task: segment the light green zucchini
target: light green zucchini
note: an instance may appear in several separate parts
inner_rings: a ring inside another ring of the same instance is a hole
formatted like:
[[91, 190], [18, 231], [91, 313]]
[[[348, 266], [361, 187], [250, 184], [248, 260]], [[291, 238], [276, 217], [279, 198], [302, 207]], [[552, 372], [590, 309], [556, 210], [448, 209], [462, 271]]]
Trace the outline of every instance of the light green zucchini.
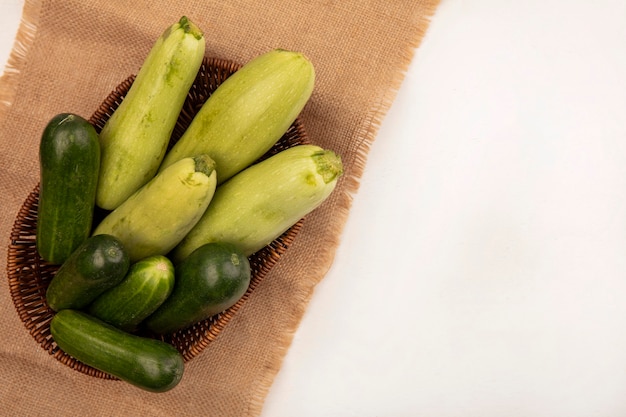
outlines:
[[216, 187], [215, 163], [206, 154], [194, 157], [184, 158], [158, 174], [149, 182], [137, 191], [117, 208], [106, 216], [96, 228], [93, 235], [107, 234], [117, 237], [125, 246], [132, 262], [154, 255], [165, 255], [180, 242], [202, 216], [213, 197]]
[[300, 219], [323, 203], [334, 189], [343, 169], [340, 157], [333, 152], [314, 145], [299, 145], [280, 152], [273, 156], [246, 169], [218, 187], [211, 203], [201, 219], [170, 255], [175, 264], [181, 261], [197, 248], [209, 242], [227, 242], [238, 246], [241, 251], [248, 256], [264, 247], [279, 236]]
[[165, 156], [161, 169], [184, 157], [204, 153], [210, 155], [217, 163], [218, 185], [251, 164], [268, 151], [289, 128], [310, 98], [314, 86], [315, 76], [313, 65], [302, 53], [277, 49], [265, 53], [250, 61], [221, 84], [203, 105], [182, 137]]
[[205, 40], [202, 31], [186, 17], [182, 17], [180, 21], [168, 28], [154, 44], [123, 101], [104, 126], [100, 134], [100, 142], [102, 150], [100, 173], [96, 198], [96, 205], [107, 210], [113, 210], [155, 175], [164, 157], [170, 137], [189, 90], [195, 79], [205, 53]]

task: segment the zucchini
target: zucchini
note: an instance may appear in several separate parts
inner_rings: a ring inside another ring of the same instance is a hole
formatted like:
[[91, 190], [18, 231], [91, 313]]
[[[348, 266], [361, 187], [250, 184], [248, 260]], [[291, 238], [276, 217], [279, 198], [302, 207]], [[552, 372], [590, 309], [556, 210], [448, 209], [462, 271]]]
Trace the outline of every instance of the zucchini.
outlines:
[[194, 157], [184, 158], [158, 174], [117, 208], [106, 216], [95, 229], [94, 234], [110, 234], [120, 239], [127, 249], [132, 262], [154, 255], [164, 255], [177, 245], [198, 221], [211, 201], [216, 188], [216, 179], [215, 164], [206, 154]]
[[97, 205], [106, 210], [113, 210], [155, 175], [167, 149], [171, 134], [190, 88], [201, 65], [205, 50], [205, 41], [202, 31], [187, 18], [183, 16], [179, 21], [168, 28], [154, 44], [123, 101], [104, 126], [100, 134], [102, 150], [102, 161], [96, 200]]
[[36, 246], [40, 257], [51, 264], [62, 264], [81, 243], [90, 235], [94, 213], [94, 206], [100, 163], [100, 146], [95, 128], [80, 116], [68, 113], [61, 113], [52, 118], [45, 127], [41, 138], [39, 150], [40, 174], [40, 185], [36, 232]]
[[221, 242], [214, 242], [202, 246], [193, 252], [184, 262], [176, 266], [176, 274], [174, 290], [170, 296], [145, 322], [148, 329], [159, 334], [171, 333], [189, 326], [224, 311], [236, 303], [245, 293], [249, 285], [251, 277], [251, 271], [248, 258], [234, 245]]
[[224, 81], [206, 101], [194, 118], [183, 135], [167, 154], [162, 165], [161, 170], [182, 158], [202, 153], [210, 155], [217, 163], [218, 185], [251, 164], [268, 151], [289, 128], [303, 108], [310, 97], [314, 86], [315, 74], [311, 62], [301, 53], [277, 49], [265, 53], [250, 61]]
[[160, 255], [156, 255], [141, 260], [131, 265], [129, 272], [121, 283], [102, 294], [91, 303], [88, 310], [89, 314], [121, 329], [130, 332], [135, 331], [140, 323], [157, 309], [167, 298], [171, 294], [174, 284], [174, 269], [170, 259]]
[[197, 224], [186, 236], [170, 255], [174, 263], [178, 263], [203, 244], [216, 241], [229, 242], [236, 245], [248, 256], [264, 247], [279, 236], [300, 219], [320, 205], [330, 195], [343, 171], [340, 157], [333, 152], [314, 145], [298, 145], [280, 152], [244, 170], [217, 188], [211, 204]]
[[56, 313], [50, 322], [50, 333], [60, 349], [84, 364], [118, 378], [142, 389], [153, 392], [165, 392], [175, 387], [182, 378], [184, 370], [184, 361], [182, 355], [171, 345], [162, 341], [130, 334], [114, 327], [84, 312], [68, 309]]
[[105, 291], [115, 286], [121, 282], [128, 271], [130, 264], [128, 255], [122, 243], [114, 237], [109, 235], [100, 235], [87, 238], [70, 256], [60, 267], [51, 281], [46, 291], [46, 299], [49, 307], [56, 311], [71, 308], [80, 309], [85, 307]]

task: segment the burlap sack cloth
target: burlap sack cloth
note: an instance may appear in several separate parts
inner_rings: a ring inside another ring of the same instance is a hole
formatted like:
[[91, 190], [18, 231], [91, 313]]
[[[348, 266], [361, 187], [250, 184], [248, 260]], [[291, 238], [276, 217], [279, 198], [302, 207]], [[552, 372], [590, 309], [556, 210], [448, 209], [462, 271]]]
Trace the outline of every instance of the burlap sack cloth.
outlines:
[[314, 63], [317, 75], [315, 91], [302, 116], [311, 141], [341, 154], [346, 173], [331, 199], [309, 217], [292, 247], [222, 334], [197, 357], [187, 363], [183, 380], [172, 392], [151, 394], [124, 383], [93, 378], [71, 369], [49, 356], [30, 336], [19, 319], [9, 293], [6, 276], [0, 283], [0, 416], [257, 416], [315, 287], [330, 267], [370, 147], [381, 121], [392, 102], [406, 70], [437, 6], [438, 0], [326, 0], [266, 1], [236, 0], [225, 1], [113, 0], [66, 0], [48, 1], [26, 0], [20, 29], [7, 72], [0, 82], [0, 260], [4, 274], [10, 230], [19, 207], [38, 181], [38, 143], [45, 124], [58, 112], [73, 112], [88, 118], [106, 96], [119, 82], [138, 70], [152, 44], [165, 28], [185, 14], [205, 31], [207, 55], [244, 62], [265, 51], [278, 47], [304, 52]]

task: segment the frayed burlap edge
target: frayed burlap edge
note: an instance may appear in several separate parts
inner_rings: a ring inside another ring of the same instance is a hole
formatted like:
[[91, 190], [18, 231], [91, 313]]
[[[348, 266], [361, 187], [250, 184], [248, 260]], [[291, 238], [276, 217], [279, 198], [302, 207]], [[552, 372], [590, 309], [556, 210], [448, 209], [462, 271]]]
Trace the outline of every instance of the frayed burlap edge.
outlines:
[[317, 263], [318, 268], [310, 270], [307, 276], [311, 278], [308, 292], [304, 293], [298, 303], [299, 309], [293, 312], [288, 327], [283, 330], [283, 338], [275, 347], [273, 360], [266, 369], [266, 372], [259, 375], [256, 391], [253, 393], [245, 415], [256, 416], [261, 414], [266, 398], [291, 344], [316, 286], [327, 273], [333, 262], [348, 215], [353, 201], [353, 197], [358, 191], [360, 184], [360, 179], [365, 169], [368, 154], [385, 117], [396, 97], [417, 49], [423, 40], [431, 20], [441, 0], [425, 0], [422, 9], [425, 14], [414, 17], [412, 37], [407, 40], [406, 48], [398, 52], [401, 56], [401, 65], [393, 76], [392, 82], [386, 93], [375, 103], [368, 113], [361, 128], [358, 133], [356, 141], [357, 145], [355, 156], [349, 161], [343, 163], [351, 167], [349, 175], [344, 175], [341, 180], [343, 184], [338, 187], [341, 191], [336, 198], [333, 207], [335, 211], [329, 229], [336, 232], [325, 241], [324, 251], [316, 252], [316, 258], [321, 261]]
[[19, 76], [26, 64], [28, 51], [35, 41], [40, 14], [42, 7], [42, 0], [25, 0], [22, 12], [21, 20], [9, 58], [0, 79], [0, 117], [1, 119], [11, 106], [15, 98], [19, 83]]
[[[350, 174], [343, 177], [341, 191], [334, 199], [335, 215], [328, 229], [335, 232], [325, 244], [323, 253], [317, 253], [317, 258], [324, 261], [317, 263], [317, 268], [309, 271], [310, 282], [307, 291], [302, 293], [298, 303], [298, 310], [291, 313], [287, 328], [282, 329], [282, 338], [273, 348], [272, 357], [267, 366], [254, 385], [256, 389], [251, 395], [244, 415], [255, 416], [260, 415], [268, 393], [279, 371], [316, 286], [330, 269], [352, 204], [353, 198], [360, 186], [360, 179], [365, 169], [368, 154], [383, 120], [396, 97], [409, 66], [439, 4], [441, 0], [424, 0], [422, 8], [424, 15], [414, 17], [412, 36], [401, 51], [401, 65], [394, 75], [389, 89], [375, 102], [366, 116], [356, 138], [357, 146], [355, 156], [345, 164], [351, 166]], [[20, 74], [26, 66], [29, 49], [35, 41], [42, 7], [43, 0], [25, 0], [21, 21], [9, 59], [0, 80], [0, 120], [13, 104], [20, 80]]]

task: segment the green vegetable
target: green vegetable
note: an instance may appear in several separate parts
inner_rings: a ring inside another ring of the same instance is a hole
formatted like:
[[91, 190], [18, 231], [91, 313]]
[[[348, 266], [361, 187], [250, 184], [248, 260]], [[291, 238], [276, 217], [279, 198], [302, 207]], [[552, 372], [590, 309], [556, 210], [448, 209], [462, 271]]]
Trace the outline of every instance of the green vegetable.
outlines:
[[148, 183], [141, 188], [116, 209], [106, 216], [96, 228], [93, 235], [110, 234], [120, 239], [128, 251], [132, 263], [153, 255], [164, 255], [177, 245], [201, 217], [213, 197], [216, 187], [216, 175], [213, 162], [207, 155], [201, 155], [191, 158], [184, 158], [158, 174]]
[[49, 121], [42, 134], [39, 151], [40, 173], [40, 185], [36, 237], [36, 246], [39, 254], [44, 260], [54, 264], [62, 264], [79, 245], [90, 235], [94, 212], [94, 206], [100, 162], [100, 147], [95, 129], [88, 121], [77, 115], [64, 113], [55, 116]]
[[315, 74], [311, 62], [301, 53], [276, 49], [261, 55], [250, 61], [221, 84], [203, 105], [182, 137], [167, 154], [162, 165], [162, 169], [182, 158], [202, 153], [209, 154], [217, 163], [218, 185], [251, 164], [268, 151], [289, 128], [310, 98], [314, 85]]
[[205, 40], [202, 31], [186, 17], [182, 17], [180, 21], [169, 27], [155, 43], [138, 73], [134, 82], [121, 104], [104, 126], [100, 134], [102, 150], [102, 161], [96, 200], [97, 205], [106, 210], [113, 210], [155, 175], [164, 157], [170, 137], [187, 95], [200, 67], [205, 51]]
[[299, 145], [283, 151], [242, 171], [217, 189], [210, 205], [198, 223], [172, 252], [172, 260], [176, 263], [187, 257], [192, 251], [206, 243], [218, 241], [234, 243], [248, 256], [264, 247], [279, 236], [300, 219], [323, 203], [334, 189], [337, 181], [343, 171], [340, 158], [334, 153], [314, 145]]
[[55, 311], [59, 311], [63, 309], [79, 309], [85, 307], [101, 294], [121, 282], [128, 271], [130, 265], [128, 255], [121, 242], [113, 236], [107, 235], [100, 235], [87, 238], [70, 256], [61, 266], [55, 274], [46, 291], [46, 299], [49, 306]]
[[94, 300], [87, 311], [92, 315], [116, 327], [129, 332], [136, 330], [138, 325], [161, 305], [171, 293], [174, 286], [174, 267], [169, 259], [159, 254], [139, 261], [131, 266], [129, 272], [121, 283], [107, 291]]
[[194, 251], [188, 258], [176, 267], [175, 287], [169, 298], [144, 322], [151, 331], [162, 334], [169, 333], [185, 328], [210, 317], [227, 309], [236, 303], [247, 290], [251, 277], [250, 264], [245, 255], [239, 251], [237, 247], [227, 243], [215, 242], [203, 246]]
[[165, 392], [175, 387], [182, 378], [184, 370], [184, 361], [182, 355], [171, 345], [161, 341], [129, 334], [83, 312], [72, 310], [62, 310], [54, 316], [50, 324], [50, 330], [54, 340], [61, 350], [87, 365], [116, 377], [145, 390], [155, 392]]

